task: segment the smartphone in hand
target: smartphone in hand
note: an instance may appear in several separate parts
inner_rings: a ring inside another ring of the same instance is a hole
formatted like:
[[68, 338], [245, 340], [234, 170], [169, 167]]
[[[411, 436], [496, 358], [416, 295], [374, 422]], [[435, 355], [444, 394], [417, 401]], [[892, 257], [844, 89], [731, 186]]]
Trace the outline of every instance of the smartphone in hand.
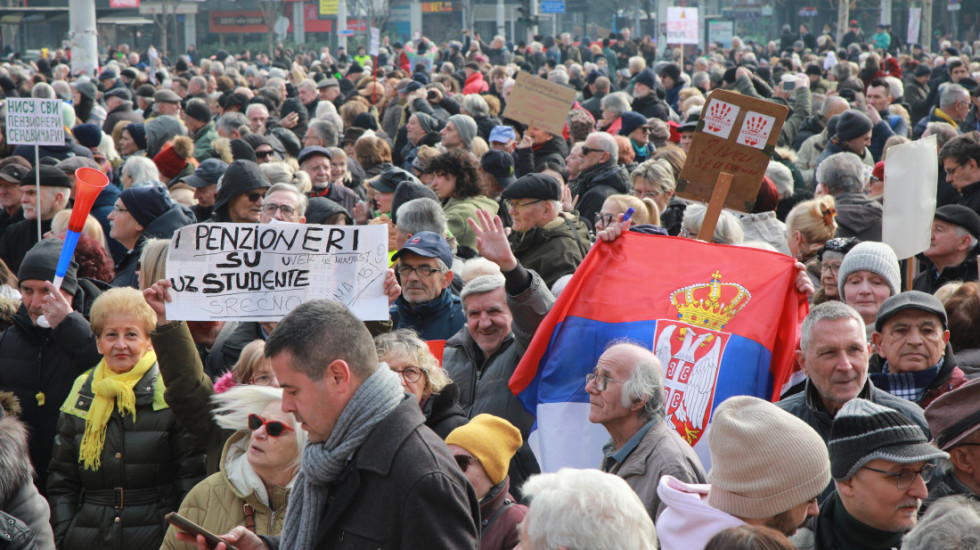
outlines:
[[198, 535], [202, 535], [212, 547], [216, 547], [220, 543], [224, 542], [229, 550], [238, 550], [235, 546], [221, 539], [216, 535], [207, 530], [195, 523], [175, 512], [170, 512], [164, 517], [167, 521], [178, 529], [187, 533]]

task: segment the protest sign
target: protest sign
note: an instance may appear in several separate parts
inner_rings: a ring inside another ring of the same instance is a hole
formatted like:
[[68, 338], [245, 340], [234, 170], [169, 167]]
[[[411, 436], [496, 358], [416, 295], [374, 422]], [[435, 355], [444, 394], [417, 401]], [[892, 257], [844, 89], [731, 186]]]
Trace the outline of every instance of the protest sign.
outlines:
[[23, 98], [9, 98], [5, 101], [7, 106], [6, 127], [6, 142], [13, 144], [65, 146], [65, 140], [64, 123], [61, 112], [61, 101], [57, 99]]
[[380, 46], [380, 29], [376, 27], [370, 27], [370, 36], [369, 51], [369, 55], [376, 58], [378, 54]]
[[698, 25], [699, 21], [697, 8], [681, 7], [667, 7], [667, 44], [698, 44], [699, 40]]
[[913, 257], [930, 246], [933, 217], [936, 205], [937, 171], [938, 159], [936, 138], [934, 135], [909, 143], [895, 146], [889, 150], [884, 170], [884, 178], [888, 183], [884, 186], [882, 226], [882, 241], [892, 247], [899, 260]]
[[789, 109], [784, 105], [723, 90], [717, 90], [712, 92], [701, 113], [689, 151], [677, 185], [677, 196], [698, 201], [708, 201], [721, 174], [730, 174], [732, 178], [731, 186], [724, 203], [726, 207], [745, 212], [751, 212], [764, 175]]
[[172, 238], [166, 268], [173, 286], [171, 303], [167, 303], [167, 318], [175, 320], [210, 320], [277, 321], [303, 302], [314, 299], [331, 299], [342, 303], [362, 320], [387, 320], [388, 304], [382, 287], [388, 266], [387, 229], [384, 225], [349, 227], [283, 223], [261, 224], [201, 223], [181, 228]]
[[543, 79], [525, 72], [518, 72], [513, 90], [504, 110], [503, 116], [556, 135], [562, 135], [568, 114], [575, 100], [576, 90]]

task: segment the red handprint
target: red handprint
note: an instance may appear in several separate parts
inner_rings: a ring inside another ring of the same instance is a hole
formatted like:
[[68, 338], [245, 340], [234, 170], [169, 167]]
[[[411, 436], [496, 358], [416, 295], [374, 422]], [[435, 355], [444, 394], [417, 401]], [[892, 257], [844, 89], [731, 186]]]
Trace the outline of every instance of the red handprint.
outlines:
[[709, 112], [709, 116], [707, 124], [709, 130], [715, 132], [721, 131], [721, 122], [726, 119], [731, 111], [731, 105], [720, 102], [714, 102]]

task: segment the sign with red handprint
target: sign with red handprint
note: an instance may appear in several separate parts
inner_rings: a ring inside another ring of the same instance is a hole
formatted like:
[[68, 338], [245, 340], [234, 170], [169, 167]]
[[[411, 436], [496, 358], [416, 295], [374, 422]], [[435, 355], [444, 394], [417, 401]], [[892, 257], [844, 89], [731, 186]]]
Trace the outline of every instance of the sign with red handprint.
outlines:
[[728, 138], [734, 125], [737, 116], [740, 110], [740, 107], [724, 101], [717, 100], [712, 102], [711, 106], [707, 109], [703, 116], [704, 124], [702, 128], [704, 132], [710, 133], [724, 139]]
[[750, 146], [759, 149], [765, 149], [775, 121], [775, 117], [751, 111], [746, 113], [741, 130], [736, 141], [739, 144]]

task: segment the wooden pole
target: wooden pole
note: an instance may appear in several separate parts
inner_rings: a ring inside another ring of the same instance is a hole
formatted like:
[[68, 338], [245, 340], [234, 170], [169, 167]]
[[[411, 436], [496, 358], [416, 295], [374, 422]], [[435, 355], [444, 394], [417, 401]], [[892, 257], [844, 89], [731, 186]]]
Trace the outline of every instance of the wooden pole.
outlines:
[[718, 219], [727, 199], [733, 178], [733, 174], [722, 172], [718, 176], [710, 198], [707, 207], [697, 238], [699, 240], [706, 242], [711, 242], [717, 223]]

